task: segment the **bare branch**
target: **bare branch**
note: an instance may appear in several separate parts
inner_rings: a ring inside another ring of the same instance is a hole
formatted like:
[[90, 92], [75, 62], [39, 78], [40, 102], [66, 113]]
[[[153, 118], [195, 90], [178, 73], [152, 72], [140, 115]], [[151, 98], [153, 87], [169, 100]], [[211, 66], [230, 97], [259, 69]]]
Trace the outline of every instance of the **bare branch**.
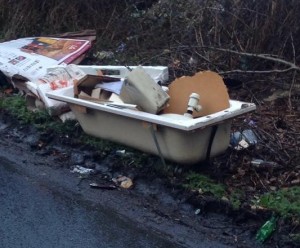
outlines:
[[[290, 68], [284, 69], [279, 69], [260, 71], [254, 71], [234, 70], [226, 72], [222, 72], [223, 74], [234, 73], [234, 72], [239, 73], [262, 73], [260, 74], [267, 73], [282, 73], [287, 72], [291, 70], [300, 71], [300, 67], [295, 64], [295, 63], [287, 61], [283, 59], [276, 57], [272, 55], [261, 54], [257, 54], [245, 52], [235, 51], [235, 50], [219, 48], [215, 47], [197, 46], [192, 46], [193, 48], [204, 49], [208, 49], [222, 52], [226, 53], [230, 53], [242, 56], [246, 56], [249, 57], [262, 59], [272, 61], [276, 63], [282, 64], [289, 67]], [[191, 49], [191, 46], [187, 47], [188, 46], [182, 46], [179, 48], [187, 49], [187, 48]], [[175, 48], [178, 49], [178, 47]]]
[[281, 70], [276, 69], [272, 70], [256, 71], [248, 71], [236, 69], [236, 70], [225, 71], [221, 72], [223, 71], [218, 71], [219, 74], [223, 74], [224, 76], [224, 74], [239, 73], [256, 74], [263, 74], [280, 73], [284, 73], [295, 69], [293, 68], [290, 68]]
[[[300, 67], [293, 63], [282, 59], [269, 56], [262, 54], [256, 54], [244, 52], [234, 51], [234, 50], [219, 48], [211, 47], [207, 47], [205, 48], [210, 49], [224, 52], [231, 53], [239, 55], [246, 56], [250, 57], [263, 59], [286, 65], [290, 67], [287, 70], [293, 70], [300, 71]], [[277, 72], [275, 71], [282, 72], [286, 72], [286, 70], [275, 70], [273, 71]]]

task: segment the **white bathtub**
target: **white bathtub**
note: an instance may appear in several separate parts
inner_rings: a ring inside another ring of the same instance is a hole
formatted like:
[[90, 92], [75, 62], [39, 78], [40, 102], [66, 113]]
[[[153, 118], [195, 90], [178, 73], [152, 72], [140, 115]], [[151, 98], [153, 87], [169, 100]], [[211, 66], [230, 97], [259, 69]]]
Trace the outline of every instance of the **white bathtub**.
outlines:
[[247, 103], [238, 101], [230, 100], [230, 108], [210, 115], [194, 119], [180, 120], [175, 120], [164, 116], [156, 115], [130, 109], [121, 109], [116, 107], [103, 105], [80, 99], [73, 97], [73, 88], [69, 87], [46, 94], [50, 98], [65, 102], [69, 105], [83, 129], [87, 134], [112, 141], [132, 147], [145, 152], [162, 156], [163, 158], [183, 164], [194, 164], [222, 153], [228, 148], [230, 137], [231, 121], [235, 117], [246, 113], [255, 110], [256, 106], [252, 103]]

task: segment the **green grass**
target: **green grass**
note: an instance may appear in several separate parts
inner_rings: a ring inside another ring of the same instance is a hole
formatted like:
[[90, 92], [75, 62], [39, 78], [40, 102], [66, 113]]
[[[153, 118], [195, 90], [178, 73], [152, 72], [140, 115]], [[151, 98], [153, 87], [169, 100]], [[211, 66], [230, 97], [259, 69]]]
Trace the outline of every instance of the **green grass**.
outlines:
[[283, 217], [293, 217], [300, 218], [300, 188], [299, 186], [295, 186], [289, 188], [281, 189], [275, 192], [267, 193], [263, 195], [259, 198], [258, 204], [277, 213]]
[[240, 208], [241, 204], [241, 198], [243, 198], [245, 194], [242, 190], [238, 189], [236, 189], [232, 192], [231, 193], [229, 197], [229, 201], [231, 202], [233, 209], [237, 210], [238, 209]]
[[208, 193], [218, 198], [222, 198], [226, 193], [224, 185], [215, 182], [211, 179], [208, 177], [204, 176], [204, 175], [193, 172], [189, 172], [186, 177], [187, 183], [183, 186], [191, 190], [195, 190], [200, 191], [204, 193]]
[[14, 117], [22, 124], [32, 124], [40, 130], [42, 131], [46, 130], [50, 130], [58, 134], [71, 134], [78, 133], [80, 128], [77, 124], [77, 121], [69, 120], [64, 123], [57, 120], [57, 118], [50, 116], [48, 112], [45, 110], [29, 111], [26, 106], [26, 101], [24, 97], [16, 95], [17, 96], [12, 96], [8, 97], [0, 98], [0, 109], [4, 109], [10, 113]]
[[24, 97], [16, 95], [13, 96], [0, 98], [0, 109], [4, 109], [10, 113], [14, 117], [22, 124], [31, 124], [38, 128], [38, 130], [52, 132], [58, 135], [68, 135], [73, 138], [78, 140], [81, 144], [89, 146], [96, 150], [101, 151], [102, 155], [108, 154], [114, 151], [119, 150], [126, 150], [126, 155], [121, 157], [120, 158], [120, 162], [123, 166], [127, 166], [142, 167], [146, 162], [148, 156], [142, 153], [128, 147], [123, 146], [109, 141], [94, 137], [88, 135], [83, 132], [79, 124], [76, 120], [68, 120], [63, 123], [57, 118], [50, 116], [46, 110], [42, 110], [33, 112], [27, 109], [26, 105], [26, 101]]
[[50, 116], [49, 115], [46, 111], [39, 111], [35, 113], [28, 111], [24, 97], [16, 95], [17, 96], [4, 97], [0, 99], [0, 108], [5, 109], [10, 112], [12, 116], [16, 117], [21, 123], [22, 124], [27, 124], [31, 123], [40, 124], [45, 122], [49, 120]]
[[210, 194], [219, 199], [227, 199], [231, 205], [233, 209], [238, 210], [241, 204], [241, 200], [244, 196], [244, 192], [241, 190], [237, 189], [233, 190], [230, 194], [228, 193], [225, 185], [216, 182], [208, 177], [204, 175], [193, 172], [189, 172], [186, 177], [187, 183], [183, 185], [187, 189], [200, 191], [202, 193], [206, 193]]

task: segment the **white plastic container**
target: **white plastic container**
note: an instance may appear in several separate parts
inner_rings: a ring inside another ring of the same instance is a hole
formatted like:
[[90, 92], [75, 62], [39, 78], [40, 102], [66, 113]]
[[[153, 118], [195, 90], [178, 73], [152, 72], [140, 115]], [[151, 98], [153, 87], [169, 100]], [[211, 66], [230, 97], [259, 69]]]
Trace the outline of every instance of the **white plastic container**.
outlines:
[[[79, 68], [83, 70], [86, 74], [97, 75], [99, 75], [100, 71], [105, 75], [109, 75], [113, 77], [125, 78], [128, 74], [130, 72], [130, 68], [132, 70], [138, 67], [139, 66], [131, 66], [125, 67], [125, 66], [97, 65], [78, 65]], [[143, 66], [143, 67], [148, 74], [157, 82], [166, 83], [169, 79], [169, 74], [168, 67], [164, 66]], [[58, 66], [49, 67], [47, 71], [60, 67], [65, 67], [62, 65]]]
[[159, 155], [159, 149], [164, 158], [183, 164], [193, 164], [205, 160], [208, 156], [212, 157], [222, 153], [228, 148], [230, 137], [231, 121], [235, 117], [254, 110], [256, 108], [254, 104], [231, 100], [229, 108], [211, 115], [192, 119], [188, 119], [184, 118], [176, 119], [125, 108], [121, 109], [117, 107], [102, 105], [73, 97], [73, 88], [69, 87], [51, 92], [47, 94], [50, 98], [68, 103], [71, 109], [85, 132], [90, 135], [120, 143], [148, 153]]

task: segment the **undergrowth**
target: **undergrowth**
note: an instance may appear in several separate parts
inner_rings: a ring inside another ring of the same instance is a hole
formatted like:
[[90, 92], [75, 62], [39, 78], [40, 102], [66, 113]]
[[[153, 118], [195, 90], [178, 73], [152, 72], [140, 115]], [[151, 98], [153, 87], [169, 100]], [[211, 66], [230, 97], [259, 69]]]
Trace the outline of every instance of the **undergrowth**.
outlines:
[[0, 108], [5, 109], [10, 112], [11, 115], [19, 120], [21, 124], [27, 124], [32, 123], [37, 125], [41, 125], [49, 122], [51, 119], [47, 111], [38, 111], [34, 113], [29, 111], [28, 110], [26, 106], [26, 102], [23, 96], [17, 95], [14, 96], [6, 97], [0, 99]]
[[279, 214], [283, 217], [286, 218], [295, 217], [299, 219], [300, 219], [300, 187], [298, 186], [293, 186], [295, 187], [285, 188], [281, 189], [275, 192], [266, 193], [260, 197], [258, 204]]
[[191, 190], [197, 190], [200, 194], [204, 193], [211, 194], [216, 197], [218, 198], [222, 198], [225, 194], [225, 187], [221, 184], [214, 182], [213, 180], [206, 176], [193, 172], [189, 172], [186, 177], [187, 183], [184, 184], [184, 188], [185, 187]]
[[185, 178], [186, 182], [183, 186], [188, 189], [191, 190], [196, 191], [200, 194], [209, 194], [220, 200], [225, 200], [229, 202], [234, 210], [238, 210], [240, 207], [241, 203], [241, 199], [244, 198], [245, 193], [242, 190], [238, 189], [232, 190], [230, 193], [225, 185], [217, 182], [213, 180], [207, 176], [197, 173], [193, 172], [189, 172], [186, 176]]

